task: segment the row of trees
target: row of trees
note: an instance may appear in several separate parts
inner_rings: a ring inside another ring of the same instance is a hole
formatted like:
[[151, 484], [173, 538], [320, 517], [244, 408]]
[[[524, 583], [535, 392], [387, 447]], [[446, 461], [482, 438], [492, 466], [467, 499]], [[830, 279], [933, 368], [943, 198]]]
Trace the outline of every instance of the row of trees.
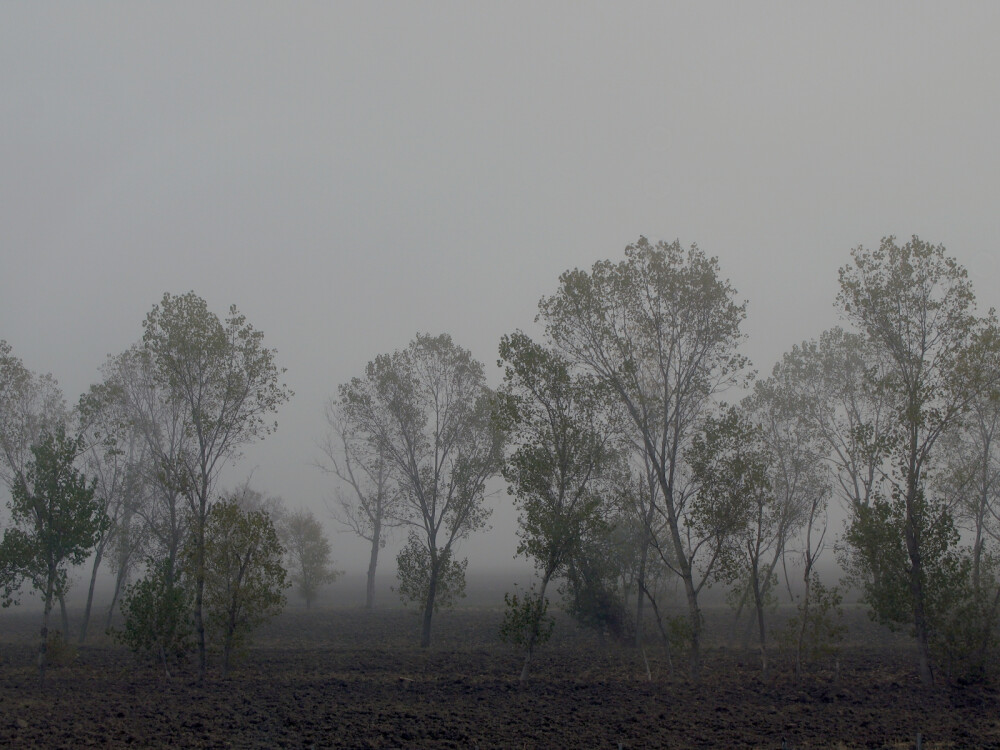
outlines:
[[[283, 604], [286, 567], [309, 605], [322, 584], [331, 581], [330, 548], [318, 521], [308, 512], [285, 513], [279, 501], [266, 501], [247, 487], [225, 494], [218, 485], [222, 468], [237, 458], [242, 448], [275, 430], [274, 412], [292, 395], [260, 334], [233, 306], [224, 322], [210, 312], [203, 300], [192, 293], [180, 296], [165, 295], [146, 317], [142, 341], [105, 363], [102, 382], [91, 387], [73, 411], [67, 409], [54, 379], [29, 372], [6, 343], [0, 342], [0, 471], [11, 492], [12, 526], [5, 531], [0, 557], [7, 605], [25, 578], [42, 594], [44, 609], [40, 666], [44, 668], [49, 612], [54, 601], [62, 601], [68, 585], [68, 567], [94, 557], [79, 640], [86, 638], [98, 569], [110, 561], [115, 583], [107, 623], [119, 601], [126, 616], [125, 639], [134, 646], [155, 649], [167, 665], [167, 654], [193, 634], [200, 680], [205, 676], [207, 632], [218, 634], [226, 670], [233, 649], [252, 627]], [[140, 566], [146, 575], [128, 588], [125, 584]], [[69, 628], [63, 605], [63, 633]]]
[[[827, 503], [838, 497], [849, 516], [839, 547], [842, 564], [876, 618], [894, 627], [910, 627], [918, 646], [920, 678], [932, 682], [934, 670], [983, 669], [995, 641], [1000, 595], [994, 560], [1000, 535], [995, 434], [999, 412], [1000, 338], [994, 312], [978, 316], [967, 272], [943, 249], [915, 238], [903, 245], [889, 237], [874, 251], [859, 246], [841, 272], [837, 306], [848, 328], [835, 328], [787, 352], [767, 378], [756, 379], [741, 351], [746, 308], [713, 259], [697, 248], [638, 240], [621, 259], [563, 273], [556, 293], [539, 302], [540, 342], [519, 331], [499, 343], [504, 382], [497, 392], [487, 389], [482, 366], [447, 336], [418, 336], [407, 349], [376, 358], [330, 402], [325, 466], [351, 489], [340, 496], [343, 520], [371, 543], [370, 583], [387, 526], [402, 524], [410, 530], [398, 561], [401, 596], [423, 606], [423, 645], [429, 644], [433, 609], [462, 592], [465, 561], [456, 557], [457, 542], [486, 524], [485, 486], [490, 476], [501, 473], [520, 511], [520, 553], [536, 562], [537, 585], [509, 596], [503, 635], [525, 647], [524, 680], [532, 653], [550, 630], [546, 592], [559, 580], [571, 612], [642, 642], [645, 606], [651, 607], [664, 642], [686, 640], [691, 674], [697, 680], [701, 665], [702, 593], [715, 582], [729, 587], [738, 608], [754, 611], [763, 673], [768, 671], [766, 604], [775, 595], [779, 573], [796, 557], [804, 579], [798, 614], [798, 670], [806, 637], [839, 594], [816, 577], [816, 561], [827, 546]], [[675, 585], [683, 589], [684, 621], [663, 617], [666, 593]]]

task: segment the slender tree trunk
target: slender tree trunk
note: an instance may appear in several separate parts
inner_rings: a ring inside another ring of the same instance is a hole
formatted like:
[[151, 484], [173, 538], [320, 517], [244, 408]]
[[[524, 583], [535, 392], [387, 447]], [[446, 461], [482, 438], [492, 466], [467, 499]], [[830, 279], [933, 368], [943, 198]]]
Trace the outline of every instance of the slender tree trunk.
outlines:
[[49, 630], [49, 620], [52, 604], [55, 576], [53, 571], [49, 571], [44, 598], [43, 617], [40, 633], [40, 643], [38, 657], [39, 679], [42, 684], [44, 682], [47, 660], [47, 650]]
[[370, 558], [367, 575], [366, 600], [366, 609], [371, 610], [374, 608], [375, 591], [375, 578], [381, 541], [381, 524], [377, 522], [374, 526], [371, 544]]
[[61, 625], [63, 638], [68, 640], [69, 636], [69, 619], [64, 594], [60, 594], [58, 597], [60, 607]]
[[645, 582], [648, 557], [648, 547], [649, 547], [645, 533], [643, 534], [642, 547], [638, 574], [635, 629], [635, 646], [641, 649], [643, 641], [643, 626], [645, 597], [644, 593], [646, 589]]
[[103, 541], [96, 549], [94, 563], [92, 569], [88, 590], [88, 593], [78, 639], [79, 646], [85, 642], [89, 624], [97, 575], [103, 557], [104, 547]]
[[663, 623], [661, 614], [659, 608], [655, 599], [644, 586], [642, 593], [647, 596], [653, 609], [659, 632], [663, 641], [668, 665], [669, 674], [672, 676], [674, 670], [672, 658], [670, 639]]
[[929, 636], [929, 626], [926, 618], [925, 599], [923, 580], [922, 552], [917, 535], [919, 527], [918, 511], [916, 507], [918, 495], [918, 472], [916, 464], [917, 448], [917, 428], [911, 428], [910, 447], [910, 462], [908, 467], [905, 506], [905, 519], [904, 538], [910, 561], [909, 584], [913, 602], [914, 624], [918, 648], [918, 671], [921, 682], [925, 685], [933, 685], [933, 673], [931, 667]]
[[810, 558], [806, 563], [804, 575], [804, 585], [803, 600], [800, 615], [801, 619], [796, 643], [795, 666], [795, 676], [797, 680], [801, 679], [803, 671], [803, 660], [802, 655], [809, 614], [811, 589], [811, 572], [812, 562]]
[[196, 536], [196, 583], [194, 616], [198, 647], [198, 684], [204, 683], [207, 663], [205, 627], [203, 615], [203, 608], [205, 577], [205, 536], [206, 514], [203, 507], [197, 523]]
[[702, 625], [702, 619], [698, 599], [698, 591], [693, 579], [694, 575], [692, 561], [687, 556], [680, 530], [680, 526], [672, 500], [673, 496], [672, 489], [663, 474], [659, 471], [658, 478], [663, 492], [672, 544], [676, 553], [680, 576], [683, 580], [687, 604], [690, 630], [690, 647], [689, 662], [691, 679], [695, 682], [700, 681], [700, 640]]
[[[538, 630], [540, 623], [536, 622], [530, 631], [526, 648], [525, 658], [519, 679], [519, 683], [522, 687], [527, 680], [530, 664], [534, 649], [537, 643]], [[543, 577], [538, 595], [539, 609], [541, 612], [541, 606], [544, 601], [546, 589], [554, 569], [547, 569]]]
[[763, 598], [758, 573], [758, 569], [755, 563], [752, 570], [753, 578], [753, 590], [755, 602], [758, 629], [762, 674], [762, 679], [766, 682], [769, 678], [769, 672], [768, 657], [766, 645], [766, 636]]
[[420, 647], [425, 648], [429, 647], [431, 638], [431, 629], [438, 579], [440, 572], [439, 568], [438, 555], [432, 553], [431, 572], [423, 615]]
[[119, 567], [116, 577], [116, 581], [111, 602], [108, 611], [106, 620], [105, 631], [111, 627], [115, 607], [120, 596], [126, 574], [127, 566], [123, 563]]

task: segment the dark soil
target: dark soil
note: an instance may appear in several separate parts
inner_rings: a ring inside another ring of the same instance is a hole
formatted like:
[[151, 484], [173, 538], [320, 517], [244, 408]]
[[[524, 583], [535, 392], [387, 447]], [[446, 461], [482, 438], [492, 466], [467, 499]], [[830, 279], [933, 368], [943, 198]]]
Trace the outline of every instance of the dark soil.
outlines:
[[663, 650], [655, 644], [646, 647], [653, 679], [648, 679], [640, 651], [605, 642], [561, 619], [552, 642], [538, 652], [527, 687], [516, 685], [522, 657], [495, 637], [502, 613], [495, 609], [462, 609], [438, 615], [431, 649], [417, 649], [418, 624], [412, 612], [393, 610], [367, 612], [329, 609], [285, 614], [259, 634], [255, 645], [228, 680], [218, 678], [217, 663], [203, 687], [196, 685], [190, 664], [170, 678], [102, 636], [63, 666], [53, 666], [40, 686], [29, 639], [37, 619], [22, 613], [4, 614], [0, 636], [0, 747], [152, 747], [537, 748], [744, 747], [791, 748], [914, 747], [919, 733], [925, 748], [1000, 748], [1000, 692], [991, 684], [944, 684], [921, 689], [907, 644], [871, 630], [843, 647], [837, 664], [831, 657], [798, 683], [780, 652], [774, 655], [774, 678], [762, 684], [754, 652], [709, 645], [701, 683], [692, 685], [682, 674], [670, 675]]

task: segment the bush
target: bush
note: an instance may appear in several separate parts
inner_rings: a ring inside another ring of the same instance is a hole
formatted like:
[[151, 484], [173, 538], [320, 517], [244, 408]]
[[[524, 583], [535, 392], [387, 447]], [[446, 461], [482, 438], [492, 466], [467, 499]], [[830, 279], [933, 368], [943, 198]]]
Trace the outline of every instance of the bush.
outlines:
[[110, 634], [137, 654], [146, 654], [160, 660], [169, 676], [169, 664], [177, 662], [190, 652], [192, 645], [192, 593], [188, 587], [169, 574], [169, 565], [165, 562], [150, 567], [146, 577], [127, 587], [122, 600], [121, 609], [125, 622], [122, 630], [112, 630]]

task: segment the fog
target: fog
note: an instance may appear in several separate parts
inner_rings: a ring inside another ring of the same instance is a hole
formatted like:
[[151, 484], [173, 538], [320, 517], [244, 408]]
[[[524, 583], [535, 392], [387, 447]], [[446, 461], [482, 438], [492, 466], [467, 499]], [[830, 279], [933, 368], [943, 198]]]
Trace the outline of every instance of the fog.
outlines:
[[[555, 290], [560, 272], [620, 255], [638, 236], [697, 244], [711, 255], [749, 305], [746, 352], [763, 374], [791, 346], [836, 324], [837, 271], [857, 245], [875, 246], [885, 234], [943, 243], [970, 271], [983, 310], [997, 304], [1000, 98], [996, 96], [1000, 7], [992, 4], [840, 3], [825, 7], [798, 3], [598, 4], [582, 3], [246, 4], [5, 4], [0, 13], [0, 335], [31, 370], [54, 374], [71, 404], [98, 377], [101, 363], [142, 337], [141, 321], [163, 293], [197, 292], [220, 315], [235, 303], [274, 348], [295, 396], [278, 414], [279, 431], [248, 450], [223, 481], [231, 487], [251, 475], [254, 488], [317, 512], [333, 536], [336, 528], [324, 506], [334, 484], [314, 466], [325, 429], [323, 402], [378, 354], [404, 347], [416, 332], [448, 333], [484, 363], [494, 385], [499, 336], [518, 328], [531, 332], [538, 298]], [[516, 515], [502, 485], [491, 486], [492, 531], [464, 542], [470, 574], [528, 565], [514, 560]], [[355, 587], [368, 561], [364, 542], [336, 533], [334, 557]], [[400, 534], [381, 557], [390, 566]]]

